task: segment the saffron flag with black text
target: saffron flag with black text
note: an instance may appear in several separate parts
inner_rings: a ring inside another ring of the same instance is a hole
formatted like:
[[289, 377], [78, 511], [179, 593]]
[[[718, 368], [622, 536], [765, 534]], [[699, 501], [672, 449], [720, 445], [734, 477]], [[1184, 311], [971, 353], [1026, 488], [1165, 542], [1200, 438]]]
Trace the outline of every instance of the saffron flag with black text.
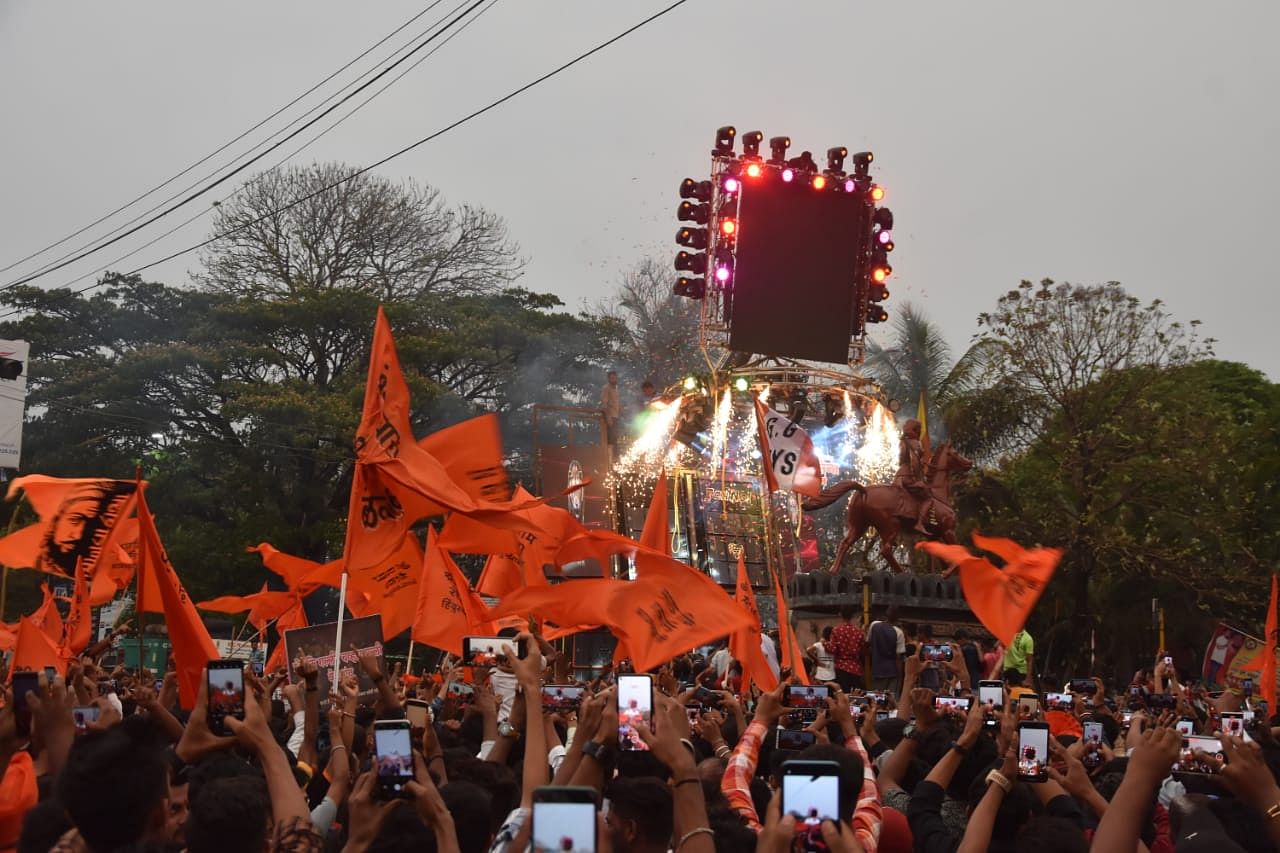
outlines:
[[743, 669], [743, 692], [752, 680], [764, 691], [771, 691], [777, 687], [778, 679], [769, 664], [762, 647], [762, 627], [757, 603], [743, 557], [740, 553], [738, 560], [735, 602], [749, 618], [749, 623], [730, 636], [729, 651], [732, 658], [740, 662]]
[[491, 635], [495, 632], [482, 599], [471, 587], [466, 577], [448, 553], [438, 543], [433, 529], [429, 527], [415, 615], [411, 636], [414, 641], [445, 650], [455, 655], [462, 656], [462, 637], [469, 635]]

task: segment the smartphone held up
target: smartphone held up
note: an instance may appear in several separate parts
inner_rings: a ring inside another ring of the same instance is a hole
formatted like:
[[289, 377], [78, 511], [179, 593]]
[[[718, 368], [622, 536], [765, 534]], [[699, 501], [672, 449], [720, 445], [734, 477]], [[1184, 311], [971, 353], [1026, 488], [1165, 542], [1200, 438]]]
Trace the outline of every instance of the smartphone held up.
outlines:
[[230, 735], [231, 731], [226, 724], [228, 717], [243, 721], [245, 712], [244, 667], [243, 660], [209, 660], [207, 667], [208, 724], [211, 731], [218, 735]]

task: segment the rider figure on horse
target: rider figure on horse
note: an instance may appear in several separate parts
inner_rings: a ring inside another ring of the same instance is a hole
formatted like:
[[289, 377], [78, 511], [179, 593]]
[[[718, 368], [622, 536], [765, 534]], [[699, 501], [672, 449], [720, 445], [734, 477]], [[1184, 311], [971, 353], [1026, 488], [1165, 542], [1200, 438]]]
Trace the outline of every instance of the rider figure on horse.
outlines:
[[925, 535], [931, 535], [925, 525], [933, 505], [933, 496], [926, 479], [926, 470], [930, 460], [927, 452], [921, 441], [922, 425], [917, 419], [910, 419], [904, 424], [900, 445], [899, 468], [895, 477], [894, 484], [902, 488], [916, 501], [917, 509], [916, 531]]

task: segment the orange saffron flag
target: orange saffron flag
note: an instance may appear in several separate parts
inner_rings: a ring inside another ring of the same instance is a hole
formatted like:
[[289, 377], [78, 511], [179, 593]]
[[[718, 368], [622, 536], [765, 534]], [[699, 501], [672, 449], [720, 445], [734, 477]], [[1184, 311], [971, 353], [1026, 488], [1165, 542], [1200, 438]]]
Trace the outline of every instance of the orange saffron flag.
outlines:
[[[425, 451], [441, 461], [455, 483], [472, 499], [503, 503], [511, 498], [511, 488], [505, 464], [499, 422], [496, 414], [488, 413], [436, 431], [419, 440], [418, 445]], [[424, 516], [443, 515], [448, 508], [437, 504], [423, 506]]]
[[762, 627], [755, 595], [744, 561], [744, 557], [740, 554], [738, 558], [735, 604], [750, 618], [748, 624], [730, 636], [729, 654], [743, 666], [743, 690], [753, 680], [763, 691], [770, 691], [778, 686], [778, 678], [774, 674], [762, 649]]
[[47, 584], [42, 583], [41, 587], [43, 596], [41, 605], [27, 617], [33, 626], [42, 630], [51, 643], [56, 644], [60, 643], [64, 633], [64, 626], [54, 598]]
[[63, 654], [69, 658], [77, 655], [87, 647], [92, 637], [92, 618], [87, 573], [82, 562], [77, 570], [75, 585], [60, 647]]
[[264, 668], [267, 673], [286, 668], [286, 645], [284, 641], [284, 632], [295, 629], [308, 627], [308, 623], [302, 603], [301, 598], [297, 598], [295, 604], [278, 617], [275, 625], [279, 638]]
[[66, 661], [56, 643], [45, 632], [28, 617], [20, 617], [15, 646], [9, 669], [11, 680], [13, 671], [23, 670], [40, 671], [47, 667], [52, 667], [65, 676], [66, 668]]
[[779, 654], [781, 667], [790, 670], [794, 679], [805, 685], [811, 684], [805, 665], [805, 658], [789, 618], [789, 611], [779, 576], [774, 573], [773, 582], [776, 601], [779, 637]]
[[11, 483], [7, 497], [12, 500], [20, 490], [38, 515], [39, 521], [0, 539], [0, 564], [15, 568], [28, 568], [65, 577], [74, 577], [77, 563], [83, 562], [91, 580], [97, 575], [101, 564], [116, 560], [118, 545], [125, 544], [121, 539], [119, 522], [129, 517], [135, 509], [137, 484], [133, 481], [59, 478], [41, 475], [18, 477]]
[[469, 635], [488, 635], [496, 632], [488, 619], [486, 606], [450, 555], [439, 546], [433, 531], [429, 526], [421, 581], [419, 585], [416, 614], [411, 635], [414, 641], [442, 649], [458, 656], [462, 656], [462, 637]]
[[293, 591], [270, 591], [265, 583], [259, 592], [243, 596], [223, 596], [210, 600], [197, 603], [196, 608], [203, 610], [230, 614], [250, 611], [247, 620], [259, 633], [265, 630], [267, 623], [278, 618], [282, 614], [296, 604], [298, 597]]
[[219, 658], [219, 654], [193, 603], [183, 587], [161, 543], [153, 518], [141, 489], [138, 495], [138, 512], [140, 543], [137, 568], [139, 575], [139, 612], [155, 612], [153, 602], [141, 600], [150, 592], [159, 599], [158, 608], [164, 615], [173, 659], [178, 678], [180, 701], [183, 708], [190, 709], [195, 703], [203, 669], [208, 661]]
[[[348, 514], [344, 558], [347, 571], [378, 565], [402, 547], [403, 539], [414, 522], [445, 510], [472, 515], [494, 526], [519, 528], [526, 525], [512, 510], [523, 508], [519, 503], [497, 502], [474, 497], [455, 479], [460, 477], [474, 488], [492, 490], [496, 477], [490, 472], [473, 475], [459, 472], [471, 471], [473, 462], [465, 461], [454, 471], [414, 440], [411, 430], [409, 390], [401, 369], [389, 323], [381, 306], [376, 317], [361, 421], [355, 436], [356, 461]], [[467, 438], [456, 435], [444, 439], [448, 448]]]
[[1280, 630], [1277, 609], [1277, 577], [1273, 574], [1271, 581], [1270, 601], [1265, 626], [1265, 646], [1262, 658], [1261, 679], [1263, 696], [1267, 703], [1268, 714], [1274, 714], [1277, 707], [1276, 660], [1277, 641]]
[[1012, 540], [986, 537], [975, 534], [973, 540], [975, 546], [996, 554], [1006, 561], [1003, 569], [998, 568], [985, 558], [973, 554], [961, 546], [930, 542], [919, 542], [916, 547], [953, 565], [958, 569], [965, 598], [973, 612], [987, 629], [1006, 646], [1011, 645], [1017, 632], [1022, 629], [1030, 613], [1055, 572], [1063, 553], [1061, 549], [1047, 548], [1026, 549]]

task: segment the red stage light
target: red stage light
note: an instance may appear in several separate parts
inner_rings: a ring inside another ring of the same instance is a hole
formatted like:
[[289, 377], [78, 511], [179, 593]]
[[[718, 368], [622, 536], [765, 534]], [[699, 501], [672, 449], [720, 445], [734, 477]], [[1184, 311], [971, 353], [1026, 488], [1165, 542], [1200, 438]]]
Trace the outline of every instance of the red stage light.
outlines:
[[763, 171], [761, 165], [757, 163], [752, 163], [747, 165], [745, 172], [748, 177], [755, 178], [760, 177]]
[[878, 185], [873, 185], [870, 190], [870, 197], [872, 200], [877, 202], [883, 200], [885, 193], [884, 188]]
[[813, 188], [817, 190], [821, 190], [825, 188], [826, 184], [826, 179], [823, 175], [818, 175], [813, 178], [812, 183]]
[[722, 233], [727, 236], [735, 235], [736, 231], [736, 221], [729, 219], [722, 220], [721, 227]]

